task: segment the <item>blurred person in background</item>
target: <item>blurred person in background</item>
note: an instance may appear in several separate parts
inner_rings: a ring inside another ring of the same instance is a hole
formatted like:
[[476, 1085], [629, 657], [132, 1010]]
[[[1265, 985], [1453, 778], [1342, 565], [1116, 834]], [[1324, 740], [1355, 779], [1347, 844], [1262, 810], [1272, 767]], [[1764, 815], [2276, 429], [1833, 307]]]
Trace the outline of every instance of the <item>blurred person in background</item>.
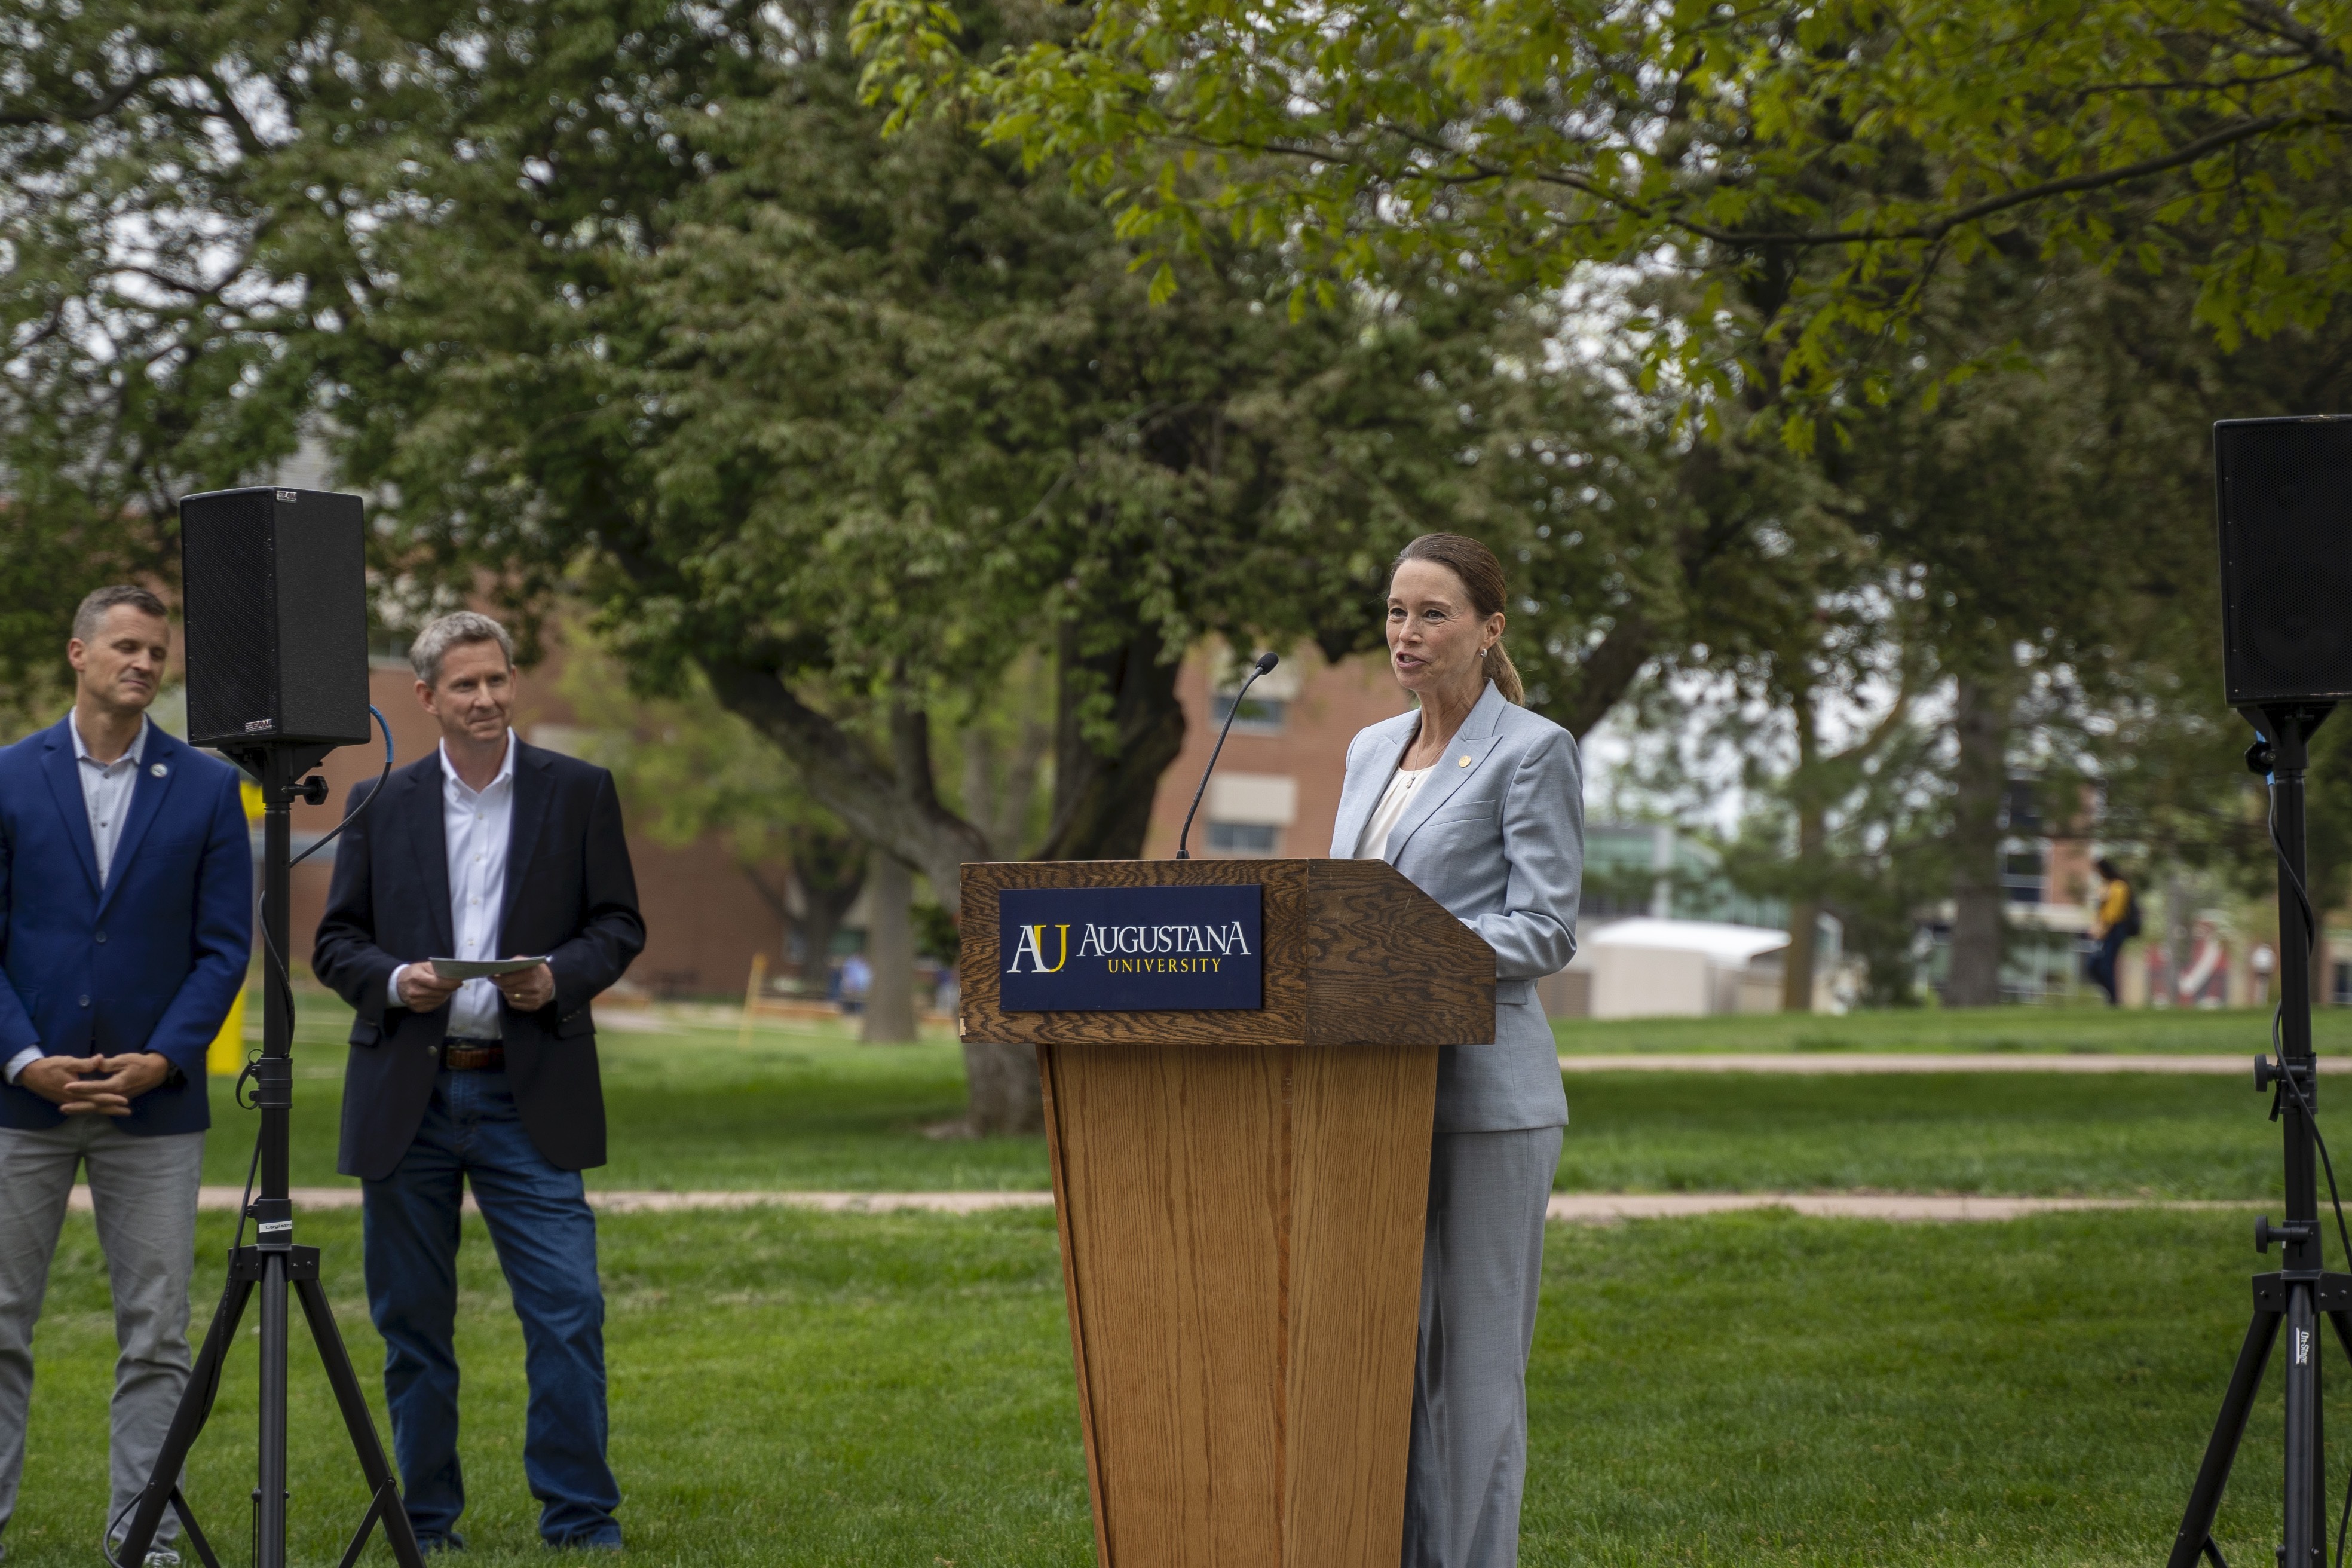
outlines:
[[2119, 956], [2125, 943], [2141, 933], [2143, 921], [2136, 892], [2121, 870], [2109, 859], [2101, 858], [2095, 866], [2105, 885], [2089, 933], [2098, 945], [2085, 963], [2091, 979], [2101, 988], [2111, 1006], [2118, 1005]]
[[844, 1014], [855, 1016], [863, 1013], [870, 994], [872, 981], [872, 969], [863, 952], [853, 952], [843, 961], [840, 977], [840, 997]]
[[[0, 753], [0, 1531], [13, 1513], [20, 1480], [34, 1371], [30, 1346], [77, 1170], [86, 1173], [110, 1285], [119, 1355], [110, 1409], [108, 1541], [147, 1483], [189, 1374], [188, 1289], [208, 1103], [205, 1058], [247, 976], [254, 883], [237, 771], [157, 728], [146, 716], [165, 671], [170, 631], [163, 603], [142, 587], [118, 584], [91, 592], [78, 607], [66, 653], [76, 679], [72, 711]], [[152, 1568], [176, 1565], [177, 1515], [168, 1512], [145, 1562]]]
[[[580, 1172], [605, 1162], [605, 1129], [591, 1000], [619, 980], [646, 941], [615, 786], [607, 770], [519, 741], [509, 726], [517, 683], [509, 634], [489, 616], [459, 611], [427, 625], [410, 649], [417, 699], [442, 731], [436, 751], [389, 775], [381, 809], [357, 816], [373, 784], [354, 787], [312, 956], [315, 973], [356, 1009], [345, 1079], [339, 1170], [363, 1180], [363, 1266], [373, 1321], [386, 1342], [385, 1388], [407, 1510], [427, 1551], [463, 1549], [457, 1525], [466, 1501], [457, 1449], [459, 1372], [454, 1348], [461, 1201], [470, 1184], [522, 1325], [530, 1393], [522, 1462], [549, 1547], [619, 1550], [621, 1493], [607, 1459], [607, 1399], [595, 1226]], [[478, 960], [540, 956], [543, 961], [492, 979], [441, 975], [432, 960]]]

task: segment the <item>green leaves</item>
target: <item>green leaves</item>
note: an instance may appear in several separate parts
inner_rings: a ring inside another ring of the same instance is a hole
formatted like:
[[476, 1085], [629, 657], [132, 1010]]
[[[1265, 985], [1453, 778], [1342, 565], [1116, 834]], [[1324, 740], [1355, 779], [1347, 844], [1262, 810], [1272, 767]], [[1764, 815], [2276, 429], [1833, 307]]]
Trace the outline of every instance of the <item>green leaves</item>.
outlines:
[[1885, 394], [1874, 379], [1930, 287], [1992, 246], [2020, 241], [2048, 255], [2153, 268], [2172, 254], [2159, 233], [2118, 247], [2116, 217], [2156, 199], [2232, 235], [2200, 260], [2197, 315], [2225, 341], [2316, 321], [2352, 279], [2342, 217], [2294, 188], [2342, 156], [2352, 7], [2338, 0], [2280, 10], [2202, 0], [1850, 1], [1788, 12], [1618, 0], [1505, 0], [1338, 8], [1278, 0], [1123, 0], [1097, 7], [1076, 37], [964, 59], [936, 46], [950, 25], [935, 7], [859, 0], [855, 37], [867, 55], [866, 91], [890, 100], [899, 124], [919, 111], [979, 115], [984, 132], [1034, 157], [1066, 157], [1081, 184], [1110, 194], [1126, 233], [1167, 254], [1201, 251], [1204, 236], [1284, 236], [1302, 268], [1317, 277], [1391, 281], [1434, 271], [1475, 272], [1514, 287], [1556, 287], [1591, 264], [1741, 279], [1746, 309], [1691, 314], [1647, 351], [1699, 400], [1722, 400], [1750, 385], [1820, 416]]

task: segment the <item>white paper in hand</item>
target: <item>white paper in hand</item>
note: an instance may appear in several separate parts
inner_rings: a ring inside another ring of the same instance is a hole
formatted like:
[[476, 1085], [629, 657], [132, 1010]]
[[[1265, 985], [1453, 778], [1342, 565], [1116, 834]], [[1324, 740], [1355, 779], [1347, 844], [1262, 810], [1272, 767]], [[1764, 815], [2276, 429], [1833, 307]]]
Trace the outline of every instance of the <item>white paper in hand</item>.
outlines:
[[437, 976], [443, 979], [467, 981], [520, 973], [546, 963], [546, 956], [473, 961], [438, 957], [429, 960]]

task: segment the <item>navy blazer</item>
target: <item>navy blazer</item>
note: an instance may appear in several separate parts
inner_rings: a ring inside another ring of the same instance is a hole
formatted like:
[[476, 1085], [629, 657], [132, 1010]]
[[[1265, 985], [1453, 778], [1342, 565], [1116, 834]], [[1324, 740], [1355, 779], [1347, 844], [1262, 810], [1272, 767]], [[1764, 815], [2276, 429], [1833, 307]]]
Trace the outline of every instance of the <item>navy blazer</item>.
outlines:
[[[201, 1131], [210, 1124], [205, 1057], [246, 979], [250, 957], [254, 886], [250, 841], [236, 770], [152, 725], [106, 884], [101, 889], [69, 717], [0, 752], [0, 1064], [28, 1047], [71, 1057], [156, 1051], [178, 1069], [176, 1077], [134, 1100], [129, 1116], [110, 1120], [128, 1134], [151, 1135]], [[24, 1130], [52, 1129], [66, 1119], [54, 1104], [28, 1089], [0, 1086], [0, 1126]]]
[[[541, 1154], [560, 1169], [581, 1170], [604, 1163], [606, 1130], [590, 1001], [620, 978], [646, 940], [615, 785], [607, 770], [518, 741], [499, 950], [504, 955], [547, 953], [555, 982], [554, 1000], [535, 1013], [520, 1013], [499, 999], [507, 1074], [525, 1131]], [[327, 907], [312, 948], [313, 973], [356, 1009], [345, 1073], [339, 1171], [374, 1181], [390, 1176], [413, 1142], [430, 1101], [449, 1008], [419, 1014], [390, 1003], [389, 978], [400, 964], [451, 954], [454, 942], [444, 817], [445, 768], [438, 748], [385, 780], [383, 799], [363, 816], [357, 809], [375, 786], [371, 780], [350, 792]]]

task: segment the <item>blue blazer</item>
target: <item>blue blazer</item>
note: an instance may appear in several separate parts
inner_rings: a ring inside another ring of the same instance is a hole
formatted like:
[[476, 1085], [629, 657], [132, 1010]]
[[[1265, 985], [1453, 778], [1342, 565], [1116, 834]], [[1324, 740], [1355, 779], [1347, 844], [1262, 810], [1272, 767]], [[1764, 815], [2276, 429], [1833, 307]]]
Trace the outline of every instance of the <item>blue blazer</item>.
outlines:
[[[107, 882], [101, 889], [68, 718], [0, 752], [0, 1063], [33, 1046], [52, 1056], [162, 1053], [179, 1075], [139, 1098], [116, 1125], [130, 1134], [199, 1132], [209, 1125], [205, 1056], [247, 975], [254, 889], [250, 845], [236, 770], [152, 726]], [[21, 1086], [0, 1086], [0, 1126], [29, 1131], [56, 1127], [67, 1119], [51, 1102]]]
[[[1442, 1047], [1435, 1120], [1441, 1131], [1490, 1131], [1565, 1125], [1567, 1114], [1555, 1040], [1534, 993], [1533, 981], [1564, 967], [1574, 954], [1583, 856], [1583, 819], [1580, 756], [1573, 736], [1554, 722], [1505, 700], [1491, 681], [1390, 835], [1384, 858], [1486, 941], [1496, 952], [1496, 1031], [1493, 1045]], [[1350, 744], [1330, 854], [1349, 858], [1420, 722], [1415, 710], [1361, 731]]]

